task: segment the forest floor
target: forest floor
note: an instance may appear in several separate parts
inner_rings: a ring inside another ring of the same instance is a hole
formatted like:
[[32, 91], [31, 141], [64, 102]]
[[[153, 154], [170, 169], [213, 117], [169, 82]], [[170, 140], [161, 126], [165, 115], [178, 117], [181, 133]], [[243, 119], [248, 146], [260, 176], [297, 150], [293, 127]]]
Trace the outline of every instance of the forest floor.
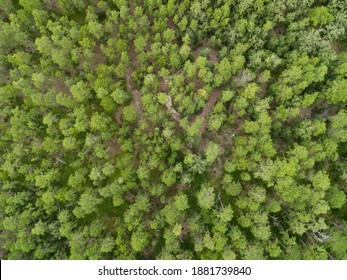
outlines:
[[132, 94], [133, 104], [134, 105], [139, 118], [140, 120], [142, 117], [143, 111], [141, 99], [141, 92], [137, 90], [134, 89], [134, 87], [131, 75], [132, 75], [133, 71], [138, 64], [139, 63], [137, 57], [137, 55], [134, 49], [134, 45], [133, 42], [130, 46], [129, 55], [131, 62], [131, 66], [128, 70], [126, 74], [126, 87], [128, 91]]
[[56, 78], [54, 82], [55, 88], [58, 93], [61, 92], [63, 92], [71, 96], [72, 96], [72, 94], [69, 87], [67, 86], [63, 80]]

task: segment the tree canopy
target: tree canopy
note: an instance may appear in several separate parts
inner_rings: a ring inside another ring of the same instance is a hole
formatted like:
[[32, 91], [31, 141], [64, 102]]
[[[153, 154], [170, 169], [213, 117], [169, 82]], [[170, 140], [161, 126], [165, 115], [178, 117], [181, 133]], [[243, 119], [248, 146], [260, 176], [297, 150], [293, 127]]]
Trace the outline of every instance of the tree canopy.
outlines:
[[61, 0], [0, 1], [0, 259], [347, 259], [347, 202], [347, 6], [345, 1], [331, 0], [263, 0], [173, 1], [155, 0], [103, 1]]

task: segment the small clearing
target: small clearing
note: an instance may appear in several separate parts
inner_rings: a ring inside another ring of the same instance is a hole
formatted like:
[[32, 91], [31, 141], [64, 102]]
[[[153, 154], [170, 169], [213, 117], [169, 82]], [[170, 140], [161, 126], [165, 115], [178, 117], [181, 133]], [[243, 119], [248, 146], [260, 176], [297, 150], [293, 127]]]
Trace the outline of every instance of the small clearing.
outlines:
[[141, 100], [141, 93], [137, 90], [133, 90], [132, 93], [134, 103], [135, 107], [136, 110], [140, 118], [142, 117], [143, 112]]
[[117, 141], [117, 140], [113, 138], [105, 142], [106, 148], [108, 153], [110, 157], [114, 157], [120, 150], [121, 146]]
[[65, 82], [60, 79], [56, 78], [55, 77], [54, 82], [55, 88], [58, 93], [61, 92], [68, 94], [68, 95], [72, 96], [72, 94], [69, 87], [65, 84]]
[[174, 23], [172, 18], [170, 18], [172, 17], [168, 18], [167, 22], [167, 26], [171, 29], [176, 29], [176, 27], [175, 23]]
[[130, 1], [129, 2], [129, 10], [131, 15], [134, 16], [134, 12], [135, 8], [134, 5], [133, 0], [132, 0]]
[[121, 107], [120, 106], [114, 116], [118, 124], [121, 125], [121, 119], [122, 113], [124, 106]]
[[341, 53], [343, 50], [343, 44], [340, 42], [336, 42], [330, 45], [332, 46], [332, 47], [337, 54]]

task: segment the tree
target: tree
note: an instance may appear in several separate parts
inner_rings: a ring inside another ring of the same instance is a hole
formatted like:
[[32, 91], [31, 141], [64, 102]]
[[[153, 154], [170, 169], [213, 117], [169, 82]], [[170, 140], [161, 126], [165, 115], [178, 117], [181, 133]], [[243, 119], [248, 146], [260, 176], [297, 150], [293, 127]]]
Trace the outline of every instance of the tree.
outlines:
[[174, 171], [172, 170], [165, 170], [162, 175], [161, 178], [162, 182], [169, 187], [175, 184], [176, 182], [176, 175]]
[[321, 7], [316, 7], [316, 8], [310, 11], [309, 15], [310, 19], [312, 22], [314, 27], [316, 27], [319, 25], [325, 25], [330, 23], [334, 20], [334, 16], [329, 12], [329, 8], [328, 8], [324, 6], [319, 6]]
[[335, 187], [331, 187], [327, 192], [327, 199], [330, 206], [332, 208], [338, 209], [342, 207], [346, 202], [346, 196], [344, 192]]
[[51, 183], [59, 179], [59, 174], [58, 170], [51, 169], [44, 173], [43, 172], [35, 177], [36, 183], [37, 186], [41, 188], [48, 188], [48, 190], [51, 186]]
[[135, 122], [137, 118], [137, 113], [134, 105], [130, 105], [125, 107], [124, 107], [123, 111], [123, 115], [122, 115], [125, 120], [131, 123]]
[[79, 200], [79, 204], [82, 210], [85, 214], [89, 214], [93, 212], [97, 211], [97, 207], [102, 201], [102, 199], [95, 196], [96, 195], [89, 191], [82, 194]]
[[214, 204], [215, 200], [215, 195], [213, 187], [212, 187], [208, 185], [202, 185], [200, 190], [197, 194], [198, 202], [200, 207], [205, 210], [208, 210], [212, 208]]
[[211, 164], [216, 160], [218, 156], [220, 151], [219, 148], [218, 144], [211, 142], [210, 142], [207, 148], [205, 153], [206, 155], [206, 159], [207, 163]]
[[111, 96], [116, 103], [118, 104], [122, 104], [126, 102], [128, 99], [129, 101], [129, 96], [127, 96], [126, 92], [125, 92], [121, 89], [120, 88], [116, 88], [111, 94]]
[[13, 8], [13, 4], [11, 0], [5, 0], [0, 3], [0, 8], [8, 15], [10, 14], [14, 7]]
[[112, 1], [52, 0], [13, 1], [1, 0], [0, 6], [0, 255], [2, 259], [275, 259], [346, 259], [346, 199], [347, 84], [346, 1], [280, 0], [233, 1], [185, 0]]
[[80, 81], [73, 85], [72, 85], [70, 89], [72, 94], [78, 102], [82, 103], [86, 101], [92, 97], [90, 92], [86, 85], [82, 82]]
[[175, 204], [176, 208], [180, 211], [183, 211], [189, 208], [189, 204], [187, 195], [182, 193], [183, 194], [176, 195], [175, 198]]
[[340, 110], [335, 116], [331, 117], [331, 131], [329, 131], [329, 132], [334, 140], [334, 141], [339, 142], [345, 142], [347, 139], [347, 134], [346, 130], [347, 124], [346, 118], [347, 120], [347, 113], [342, 110]]
[[107, 116], [98, 112], [97, 112], [93, 114], [91, 119], [90, 122], [90, 126], [93, 132], [94, 131], [103, 131], [108, 129], [111, 123], [111, 119]]
[[219, 218], [221, 223], [226, 223], [231, 221], [233, 216], [233, 212], [232, 208], [230, 204], [226, 205], [228, 206], [223, 207], [219, 213], [218, 212]]
[[113, 252], [112, 251], [115, 245], [115, 241], [113, 237], [109, 236], [108, 236], [104, 238], [101, 244], [101, 249], [100, 247], [101, 252], [105, 252], [105, 253], [109, 252]]
[[264, 260], [264, 252], [260, 245], [250, 245], [244, 252], [243, 258], [249, 260]]
[[218, 64], [216, 67], [217, 73], [216, 75], [220, 75], [221, 77], [221, 81], [217, 83], [216, 82], [216, 86], [220, 86], [220, 85], [228, 80], [231, 76], [232, 70], [232, 66], [227, 58], [223, 58]]
[[32, 229], [32, 231], [31, 229], [32, 234], [37, 235], [44, 235], [47, 229], [46, 226], [46, 224], [41, 221], [39, 221], [39, 222], [35, 224], [35, 225]]
[[115, 107], [115, 103], [111, 97], [109, 96], [104, 97], [101, 101], [100, 104], [104, 109], [106, 112], [110, 112], [114, 111]]
[[131, 236], [131, 245], [134, 250], [138, 252], [142, 251], [148, 244], [149, 240], [148, 241], [149, 235], [146, 230], [145, 231], [143, 227], [140, 227], [140, 228], [134, 231]]
[[182, 229], [182, 225], [178, 223], [176, 223], [173, 229], [173, 234], [177, 237], [181, 235]]
[[327, 98], [331, 103], [336, 104], [340, 102], [346, 102], [347, 98], [347, 91], [346, 89], [347, 83], [345, 79], [335, 79], [331, 86], [326, 93]]
[[102, 37], [103, 33], [103, 26], [95, 20], [93, 21], [88, 22], [88, 30], [96, 39], [100, 39]]
[[64, 139], [62, 143], [64, 148], [68, 150], [73, 150], [78, 148], [78, 143], [76, 138], [72, 136], [71, 136], [64, 138]]

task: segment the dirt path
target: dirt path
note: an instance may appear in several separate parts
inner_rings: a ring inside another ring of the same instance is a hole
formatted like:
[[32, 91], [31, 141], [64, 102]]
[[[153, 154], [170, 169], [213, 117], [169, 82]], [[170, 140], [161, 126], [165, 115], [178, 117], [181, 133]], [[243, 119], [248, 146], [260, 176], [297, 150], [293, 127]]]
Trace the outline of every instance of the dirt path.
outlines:
[[174, 120], [179, 123], [181, 120], [180, 114], [178, 113], [176, 109], [172, 107], [172, 100], [171, 96], [169, 96], [167, 97], [167, 101], [166, 105], [167, 109], [171, 112], [171, 115]]
[[116, 156], [119, 151], [120, 153], [121, 147], [121, 146], [117, 141], [115, 138], [113, 138], [105, 142], [106, 148], [108, 153], [110, 157], [112, 157]]
[[139, 118], [140, 119], [142, 118], [143, 112], [142, 104], [141, 99], [141, 94], [138, 90], [134, 90], [133, 87], [132, 81], [131, 79], [132, 69], [128, 69], [127, 73], [126, 74], [126, 86], [128, 91], [131, 92], [134, 105]]
[[115, 115], [115, 118], [118, 124], [121, 125], [122, 121], [121, 119], [124, 106], [120, 106], [122, 107], [119, 107]]
[[129, 1], [129, 10], [131, 15], [134, 16], [134, 11], [135, 9], [133, 1], [131, 1], [133, 0]]
[[135, 90], [133, 90], [132, 93], [134, 104], [134, 105], [139, 116], [141, 118], [143, 114], [143, 111], [141, 99], [141, 93], [139, 91]]
[[176, 29], [176, 26], [174, 22], [172, 17], [169, 17], [166, 23], [168, 28], [172, 29]]
[[199, 129], [199, 131], [202, 135], [205, 132], [208, 124], [207, 118], [206, 117], [210, 114], [213, 109], [214, 106], [220, 97], [221, 95], [222, 90], [220, 89], [216, 89], [212, 90], [211, 94], [201, 113], [194, 118], [193, 119], [190, 123], [191, 126], [197, 119], [203, 119], [203, 122]]
[[[128, 52], [131, 63], [131, 65], [128, 69], [125, 77], [127, 90], [132, 94], [133, 104], [134, 105], [139, 118], [140, 119], [142, 118], [143, 112], [142, 104], [141, 99], [141, 94], [139, 90], [134, 89], [133, 82], [131, 76], [138, 63], [137, 55], [136, 54], [134, 44], [133, 42], [130, 42]], [[131, 15], [134, 16], [134, 12], [135, 8], [132, 0], [128, 2], [129, 6], [129, 10]]]
[[206, 117], [212, 110], [215, 104], [218, 100], [220, 97], [222, 90], [220, 89], [214, 89], [216, 90], [212, 90], [211, 94], [208, 101], [205, 105], [202, 112], [199, 116], [200, 117]]

